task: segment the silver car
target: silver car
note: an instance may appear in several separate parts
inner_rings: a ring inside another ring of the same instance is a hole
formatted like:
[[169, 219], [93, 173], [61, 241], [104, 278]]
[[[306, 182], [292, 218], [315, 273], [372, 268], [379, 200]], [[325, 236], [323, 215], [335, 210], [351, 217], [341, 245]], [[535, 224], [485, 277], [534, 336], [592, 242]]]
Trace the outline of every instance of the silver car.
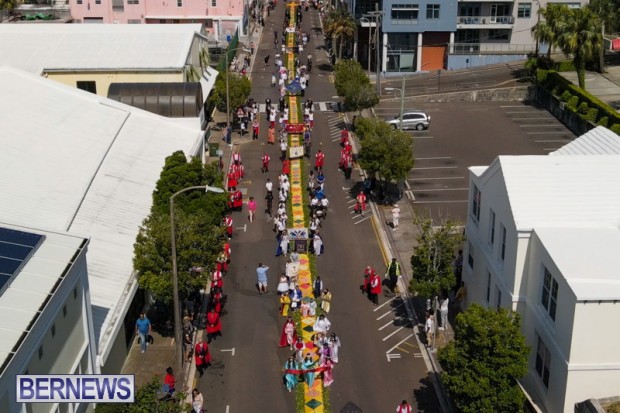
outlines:
[[[415, 129], [420, 131], [423, 130], [428, 129], [429, 125], [430, 125], [431, 117], [424, 112], [415, 110], [413, 111], [408, 111], [403, 113], [402, 124], [402, 129]], [[398, 129], [399, 128], [400, 118], [400, 113], [392, 119], [386, 122], [393, 128]]]

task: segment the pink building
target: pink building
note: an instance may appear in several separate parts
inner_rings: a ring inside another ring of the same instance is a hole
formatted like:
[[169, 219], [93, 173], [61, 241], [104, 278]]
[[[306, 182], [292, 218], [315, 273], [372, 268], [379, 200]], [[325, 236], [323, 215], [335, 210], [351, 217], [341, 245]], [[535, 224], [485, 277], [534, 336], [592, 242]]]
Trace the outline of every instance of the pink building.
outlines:
[[246, 34], [249, 17], [249, 8], [247, 0], [70, 0], [70, 8], [72, 17], [79, 23], [159, 24], [178, 23], [201, 23], [209, 38], [214, 41], [226, 41], [228, 36], [233, 36], [238, 27], [242, 36]]

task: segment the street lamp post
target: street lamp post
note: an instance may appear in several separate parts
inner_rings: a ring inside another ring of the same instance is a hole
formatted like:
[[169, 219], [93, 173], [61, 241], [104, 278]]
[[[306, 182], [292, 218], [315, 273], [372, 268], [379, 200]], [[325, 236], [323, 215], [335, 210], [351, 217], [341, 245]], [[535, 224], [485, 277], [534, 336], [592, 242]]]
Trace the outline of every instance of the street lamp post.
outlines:
[[404, 108], [404, 104], [405, 82], [405, 78], [403, 75], [402, 80], [402, 84], [400, 89], [398, 88], [388, 87], [384, 89], [387, 91], [400, 91], [401, 95], [401, 100], [399, 122], [399, 130], [402, 130], [402, 125]]
[[175, 226], [174, 200], [177, 195], [192, 190], [202, 189], [206, 192], [223, 193], [223, 189], [206, 185], [204, 186], [194, 186], [182, 189], [173, 194], [170, 198], [170, 215], [171, 237], [172, 265], [172, 272], [173, 294], [175, 339], [176, 361], [176, 370], [181, 379], [179, 388], [183, 389], [183, 356], [181, 328], [181, 310], [179, 298], [179, 293], [177, 267], [176, 241]]

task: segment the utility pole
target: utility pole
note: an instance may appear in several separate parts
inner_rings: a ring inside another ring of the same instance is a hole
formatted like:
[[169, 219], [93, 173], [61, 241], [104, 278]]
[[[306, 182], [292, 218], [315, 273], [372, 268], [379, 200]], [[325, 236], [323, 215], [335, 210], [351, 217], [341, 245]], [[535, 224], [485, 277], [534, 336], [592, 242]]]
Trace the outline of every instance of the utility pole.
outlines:
[[379, 4], [375, 2], [375, 15], [376, 19], [375, 32], [375, 47], [376, 61], [375, 59], [376, 67], [376, 73], [377, 79], [376, 81], [377, 95], [381, 97], [381, 75], [380, 52], [380, 30], [379, 30], [382, 22], [381, 19], [381, 13], [379, 10]]

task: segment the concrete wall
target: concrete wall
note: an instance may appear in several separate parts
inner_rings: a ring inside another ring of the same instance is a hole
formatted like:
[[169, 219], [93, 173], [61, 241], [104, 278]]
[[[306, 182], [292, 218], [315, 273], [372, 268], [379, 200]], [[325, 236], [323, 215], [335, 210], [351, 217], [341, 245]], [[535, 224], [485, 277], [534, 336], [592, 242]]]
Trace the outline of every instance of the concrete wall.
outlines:
[[583, 119], [571, 111], [565, 108], [565, 104], [545, 90], [543, 88], [537, 87], [535, 96], [538, 103], [546, 109], [571, 130], [575, 135], [580, 136], [584, 134], [595, 127], [595, 125]]
[[528, 58], [525, 54], [496, 54], [482, 55], [478, 54], [472, 55], [459, 55], [449, 54], [447, 61], [447, 70], [453, 70], [481, 66], [523, 60]]
[[479, 90], [426, 95], [407, 97], [407, 102], [464, 102], [487, 101], [520, 101], [535, 100], [536, 96], [536, 87], [532, 85], [525, 86]]
[[129, 83], [136, 82], [140, 83], [153, 82], [183, 82], [184, 78], [181, 70], [174, 72], [162, 73], [152, 72], [47, 72], [47, 78], [75, 87], [78, 81], [95, 81], [97, 94], [101, 96], [107, 96], [108, 91], [110, 84], [116, 82]]

